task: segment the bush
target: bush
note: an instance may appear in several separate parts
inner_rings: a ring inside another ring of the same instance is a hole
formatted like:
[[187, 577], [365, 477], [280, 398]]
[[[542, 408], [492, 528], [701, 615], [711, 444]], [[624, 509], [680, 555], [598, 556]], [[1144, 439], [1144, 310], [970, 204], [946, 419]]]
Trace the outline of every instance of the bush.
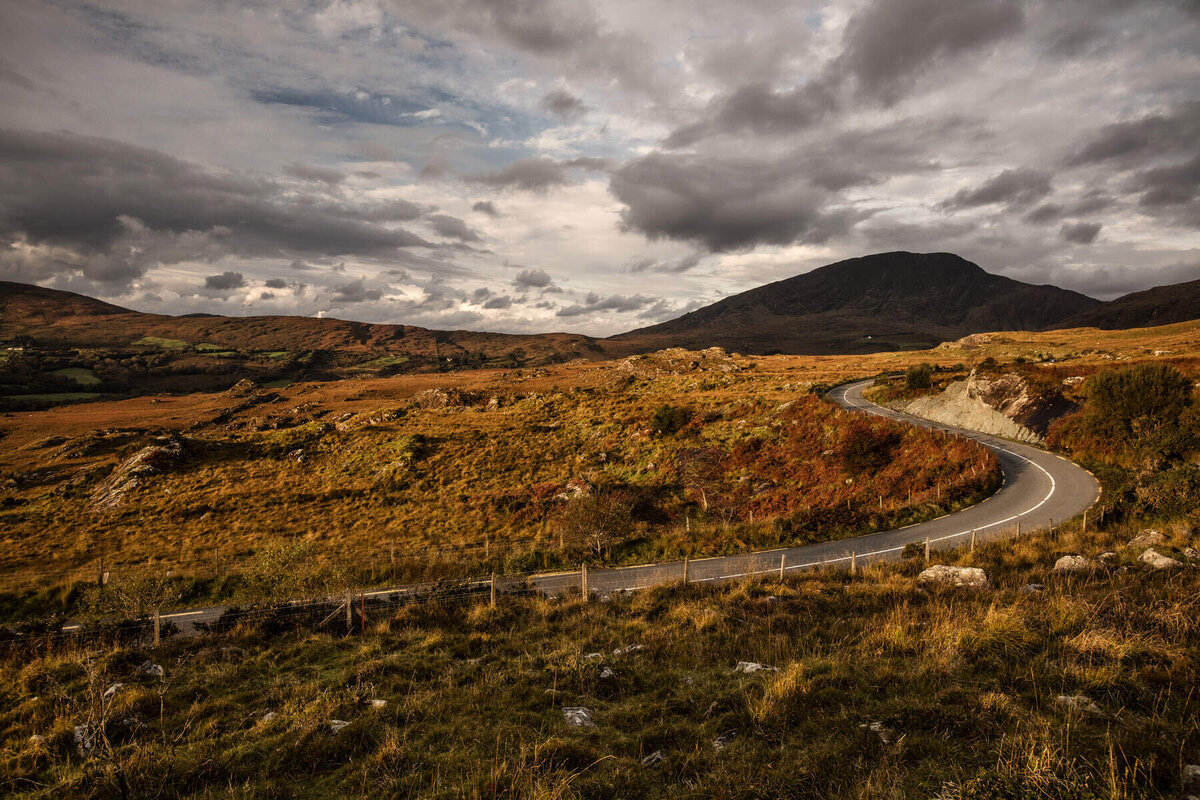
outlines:
[[893, 451], [899, 443], [899, 436], [892, 430], [878, 430], [865, 420], [856, 420], [849, 428], [842, 444], [841, 457], [844, 465], [850, 473], [860, 474], [881, 469], [891, 463]]
[[693, 416], [693, 411], [687, 407], [664, 404], [654, 411], [650, 423], [651, 429], [656, 433], [662, 435], [673, 435], [690, 422]]
[[1182, 412], [1191, 403], [1192, 383], [1173, 366], [1162, 364], [1145, 364], [1135, 367], [1105, 370], [1093, 376], [1087, 383], [1088, 414], [1099, 428], [1126, 435], [1141, 435], [1167, 424], [1177, 422]]
[[625, 492], [597, 492], [570, 500], [557, 520], [557, 525], [566, 540], [584, 545], [593, 556], [601, 558], [608, 554], [612, 546], [625, 540], [630, 535], [633, 523], [632, 512], [633, 502]]
[[917, 390], [926, 389], [931, 386], [932, 380], [933, 367], [927, 363], [922, 363], [910, 367], [906, 370], [905, 379], [906, 387], [911, 390]]

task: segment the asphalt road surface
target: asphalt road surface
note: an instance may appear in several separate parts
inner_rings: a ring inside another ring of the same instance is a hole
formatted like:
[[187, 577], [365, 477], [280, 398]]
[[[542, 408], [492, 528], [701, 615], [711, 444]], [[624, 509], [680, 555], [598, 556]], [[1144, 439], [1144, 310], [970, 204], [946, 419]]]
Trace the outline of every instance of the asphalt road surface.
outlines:
[[[831, 541], [741, 555], [692, 560], [686, 564], [687, 579], [692, 582], [717, 582], [759, 575], [771, 575], [830, 564], [848, 567], [853, 556], [861, 564], [884, 560], [898, 560], [906, 544], [930, 542], [931, 550], [950, 549], [968, 544], [973, 533], [979, 542], [1008, 538], [1070, 519], [1092, 506], [1099, 497], [1100, 485], [1090, 473], [1068, 460], [1032, 446], [935, 423], [880, 407], [864, 399], [861, 391], [873, 382], [869, 380], [841, 386], [830, 392], [827, 398], [846, 408], [968, 437], [995, 451], [1004, 472], [1004, 483], [1000, 490], [981, 503], [934, 520], [902, 528]], [[685, 562], [666, 563], [588, 570], [587, 583], [590, 594], [603, 594], [635, 590], [685, 578]], [[530, 575], [527, 580], [533, 588], [552, 595], [583, 586], [582, 571]], [[196, 622], [212, 623], [226, 610], [222, 606], [163, 614], [161, 618], [175, 623], [185, 633], [191, 632]], [[365, 592], [366, 598], [394, 597], [398, 600], [422, 592], [421, 587], [396, 587]], [[514, 585], [510, 579], [498, 579], [500, 591]], [[486, 588], [487, 580], [473, 582], [480, 589]]]

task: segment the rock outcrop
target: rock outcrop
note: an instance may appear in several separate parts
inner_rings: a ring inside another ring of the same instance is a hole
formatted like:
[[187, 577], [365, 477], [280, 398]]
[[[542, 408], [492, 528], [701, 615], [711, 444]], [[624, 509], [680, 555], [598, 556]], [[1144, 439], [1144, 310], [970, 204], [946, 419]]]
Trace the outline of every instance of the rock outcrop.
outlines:
[[982, 569], [973, 567], [961, 567], [945, 565], [936, 565], [923, 570], [918, 576], [917, 581], [921, 584], [936, 584], [956, 586], [977, 589], [986, 589], [989, 585], [987, 575]]
[[994, 375], [973, 370], [965, 380], [954, 381], [939, 395], [919, 397], [908, 402], [893, 404], [899, 410], [936, 422], [1036, 444], [1041, 443], [1050, 424], [1056, 419], [1074, 409], [1074, 404], [1056, 392], [1033, 387], [1023, 376], [1013, 373]]

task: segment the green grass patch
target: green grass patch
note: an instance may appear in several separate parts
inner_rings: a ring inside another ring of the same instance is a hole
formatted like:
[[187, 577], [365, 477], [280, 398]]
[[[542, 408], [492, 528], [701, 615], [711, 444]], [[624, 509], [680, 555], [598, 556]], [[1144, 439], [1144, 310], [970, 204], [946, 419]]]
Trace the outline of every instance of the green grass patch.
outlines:
[[55, 370], [53, 374], [70, 379], [82, 386], [97, 386], [103, 382], [90, 369], [73, 367]]
[[149, 336], [145, 336], [131, 343], [135, 346], [151, 347], [166, 350], [182, 350], [191, 346], [189, 342], [183, 340]]
[[262, 351], [258, 353], [259, 356], [274, 360], [285, 360], [291, 355], [291, 351]]
[[405, 364], [410, 360], [407, 356], [401, 355], [386, 355], [353, 366], [349, 368], [352, 371], [372, 371], [382, 369], [387, 367]]
[[195, 349], [201, 352], [218, 353], [230, 352], [232, 350], [225, 346], [209, 343], [200, 343], [195, 346]]

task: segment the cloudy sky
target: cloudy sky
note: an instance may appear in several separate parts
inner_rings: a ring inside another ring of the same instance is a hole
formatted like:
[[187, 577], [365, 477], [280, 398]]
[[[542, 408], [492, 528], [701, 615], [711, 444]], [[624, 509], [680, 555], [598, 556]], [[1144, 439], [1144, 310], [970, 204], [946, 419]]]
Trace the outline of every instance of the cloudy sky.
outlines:
[[0, 8], [0, 278], [75, 290], [145, 311], [324, 315], [448, 328], [609, 334], [661, 321], [729, 294], [847, 257], [894, 249], [956, 252], [994, 272], [1105, 297], [1200, 276], [1200, 2], [1193, 0], [873, 0], [846, 2], [752, 0], [320, 0], [273, 2], [206, 0], [9, 0]]

